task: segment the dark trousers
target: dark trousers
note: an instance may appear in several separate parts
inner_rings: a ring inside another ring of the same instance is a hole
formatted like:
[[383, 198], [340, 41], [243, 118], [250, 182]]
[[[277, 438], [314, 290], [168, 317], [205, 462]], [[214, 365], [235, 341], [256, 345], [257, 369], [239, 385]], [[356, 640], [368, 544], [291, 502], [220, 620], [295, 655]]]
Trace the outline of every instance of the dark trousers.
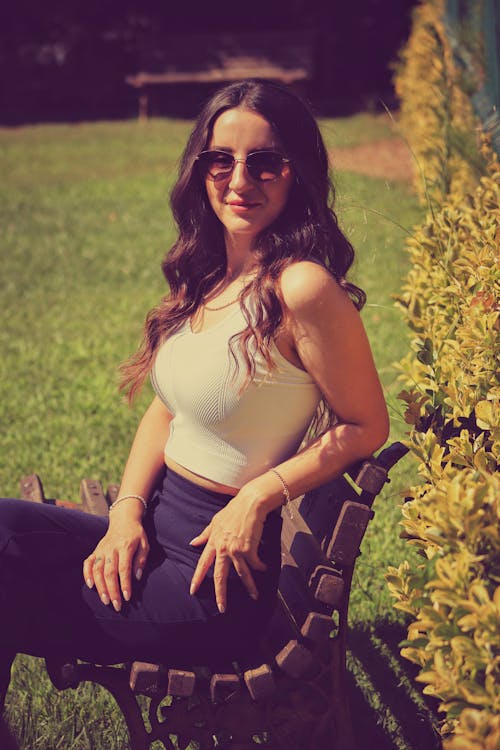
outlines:
[[269, 569], [264, 573], [253, 572], [260, 595], [257, 601], [251, 599], [233, 569], [228, 584], [228, 601], [226, 613], [220, 614], [216, 607], [212, 577], [207, 577], [196, 596], [189, 595], [189, 584], [202, 549], [189, 547], [189, 541], [207, 525], [214, 514], [228, 502], [230, 496], [207, 491], [169, 471], [162, 488], [151, 500], [143, 523], [152, 549], [141, 582], [134, 581], [131, 601], [123, 604], [121, 612], [102, 604], [95, 589], [88, 589], [83, 579], [82, 563], [106, 532], [108, 520], [70, 509], [18, 500], [0, 499], [0, 631], [3, 653], [22, 652], [39, 656], [61, 655], [102, 663], [115, 663], [134, 660], [161, 661], [175, 668], [196, 664], [217, 664], [251, 652], [273, 611], [280, 568], [280, 546], [281, 518], [274, 512], [267, 517], [259, 553]]

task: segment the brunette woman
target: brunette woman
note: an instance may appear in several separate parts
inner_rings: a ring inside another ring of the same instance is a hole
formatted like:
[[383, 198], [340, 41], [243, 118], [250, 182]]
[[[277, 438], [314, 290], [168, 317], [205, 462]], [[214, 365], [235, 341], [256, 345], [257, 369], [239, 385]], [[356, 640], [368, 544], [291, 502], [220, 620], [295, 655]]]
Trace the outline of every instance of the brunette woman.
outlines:
[[123, 387], [131, 398], [149, 376], [156, 393], [138, 428], [123, 475], [119, 496], [106, 520], [57, 507], [6, 500], [0, 502], [0, 587], [5, 680], [11, 656], [19, 651], [39, 655], [61, 653], [103, 663], [133, 660], [161, 660], [173, 666], [211, 662], [244, 654], [258, 640], [272, 612], [280, 568], [280, 510], [284, 502], [328, 481], [351, 463], [374, 452], [385, 440], [389, 429], [386, 407], [359, 312], [365, 294], [346, 279], [354, 254], [335, 217], [326, 150], [317, 125], [306, 104], [285, 87], [253, 80], [229, 85], [213, 96], [200, 114], [181, 161], [179, 178], [172, 194], [172, 209], [180, 233], [162, 265], [170, 292], [148, 316], [140, 350], [123, 366]]

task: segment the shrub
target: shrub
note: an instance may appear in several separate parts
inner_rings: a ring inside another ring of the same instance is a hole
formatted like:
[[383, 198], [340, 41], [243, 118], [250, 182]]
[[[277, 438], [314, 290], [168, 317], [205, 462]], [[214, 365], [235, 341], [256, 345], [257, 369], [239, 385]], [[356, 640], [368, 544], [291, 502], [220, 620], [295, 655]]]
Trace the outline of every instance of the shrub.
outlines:
[[457, 198], [448, 200], [407, 242], [413, 263], [399, 301], [413, 334], [412, 352], [400, 363], [407, 389], [400, 394], [407, 405], [405, 419], [412, 427], [407, 443], [416, 459], [423, 483], [408, 490], [409, 501], [403, 508], [403, 526], [411, 544], [419, 549], [423, 560], [415, 569], [407, 562], [389, 570], [387, 581], [399, 607], [413, 618], [401, 654], [422, 667], [418, 679], [426, 684], [424, 691], [439, 698], [446, 718], [442, 733], [453, 733], [448, 745], [451, 750], [497, 747], [500, 740], [500, 481], [497, 472], [500, 461], [500, 386], [498, 376], [498, 346], [500, 325], [498, 248], [500, 244], [500, 164], [492, 157], [489, 173], [464, 203]]
[[461, 88], [462, 72], [455, 63], [443, 20], [445, 0], [426, 0], [414, 8], [411, 34], [396, 63], [395, 88], [401, 102], [400, 113], [400, 123], [409, 140], [416, 161], [415, 187], [422, 200], [439, 203], [449, 194], [457, 191], [466, 192], [476, 183], [478, 174], [484, 167], [477, 145], [474, 117], [469, 99]]
[[405, 419], [411, 427], [407, 443], [418, 464], [421, 483], [409, 489], [402, 520], [405, 535], [420, 554], [418, 564], [406, 562], [388, 571], [387, 580], [397, 606], [411, 617], [407, 639], [402, 645], [402, 654], [421, 668], [417, 679], [425, 684], [424, 692], [438, 698], [445, 718], [441, 728], [447, 750], [497, 750], [500, 743], [500, 481], [497, 473], [500, 461], [500, 388], [498, 363], [500, 320], [500, 163], [485, 143], [475, 159], [457, 149], [456, 143], [475, 143], [475, 126], [465, 94], [456, 86], [457, 79], [442, 20], [442, 0], [422, 3], [415, 12], [415, 25], [396, 80], [402, 100], [402, 117], [427, 181], [419, 192], [430, 200], [428, 217], [407, 242], [412, 264], [398, 301], [412, 332], [411, 351], [400, 364], [405, 389], [400, 395], [406, 405]]

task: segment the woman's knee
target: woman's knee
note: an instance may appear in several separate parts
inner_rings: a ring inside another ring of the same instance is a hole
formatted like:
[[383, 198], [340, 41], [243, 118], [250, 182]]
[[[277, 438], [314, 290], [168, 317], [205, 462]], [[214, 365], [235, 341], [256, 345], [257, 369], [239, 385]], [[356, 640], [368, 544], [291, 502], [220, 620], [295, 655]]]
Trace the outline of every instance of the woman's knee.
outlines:
[[6, 551], [12, 556], [35, 559], [40, 556], [44, 563], [55, 560], [70, 561], [80, 557], [93, 547], [106, 531], [107, 523], [105, 519], [89, 515], [77, 510], [70, 510], [47, 504], [40, 504], [22, 500], [0, 499], [0, 554]]

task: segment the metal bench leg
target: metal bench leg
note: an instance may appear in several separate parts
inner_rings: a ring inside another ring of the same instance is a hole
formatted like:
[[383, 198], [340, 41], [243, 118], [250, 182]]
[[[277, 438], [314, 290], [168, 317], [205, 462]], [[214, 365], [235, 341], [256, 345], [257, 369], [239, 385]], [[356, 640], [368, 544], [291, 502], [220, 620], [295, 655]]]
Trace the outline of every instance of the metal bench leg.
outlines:
[[97, 666], [87, 663], [77, 663], [73, 661], [46, 659], [47, 672], [55, 687], [60, 690], [75, 688], [82, 682], [90, 682], [101, 685], [113, 696], [121, 711], [126, 724], [130, 740], [130, 750], [149, 750], [151, 743], [153, 739], [145, 727], [140, 707], [134, 694], [128, 682], [128, 670], [120, 667]]
[[332, 695], [333, 711], [335, 720], [337, 739], [335, 750], [356, 750], [351, 717], [347, 694], [346, 665], [345, 661], [346, 637], [345, 633], [339, 633], [338, 639], [339, 643], [332, 644]]
[[145, 727], [140, 707], [135, 696], [128, 683], [128, 671], [117, 667], [97, 667], [86, 663], [78, 665], [78, 673], [80, 681], [89, 681], [99, 684], [110, 692], [115, 699], [124, 717], [130, 737], [130, 750], [149, 750], [152, 739]]
[[347, 675], [346, 658], [348, 623], [348, 604], [352, 572], [345, 575], [344, 603], [340, 610], [339, 630], [336, 638], [332, 641], [331, 648], [332, 703], [336, 728], [337, 742], [334, 750], [356, 750], [352, 721], [347, 693]]

